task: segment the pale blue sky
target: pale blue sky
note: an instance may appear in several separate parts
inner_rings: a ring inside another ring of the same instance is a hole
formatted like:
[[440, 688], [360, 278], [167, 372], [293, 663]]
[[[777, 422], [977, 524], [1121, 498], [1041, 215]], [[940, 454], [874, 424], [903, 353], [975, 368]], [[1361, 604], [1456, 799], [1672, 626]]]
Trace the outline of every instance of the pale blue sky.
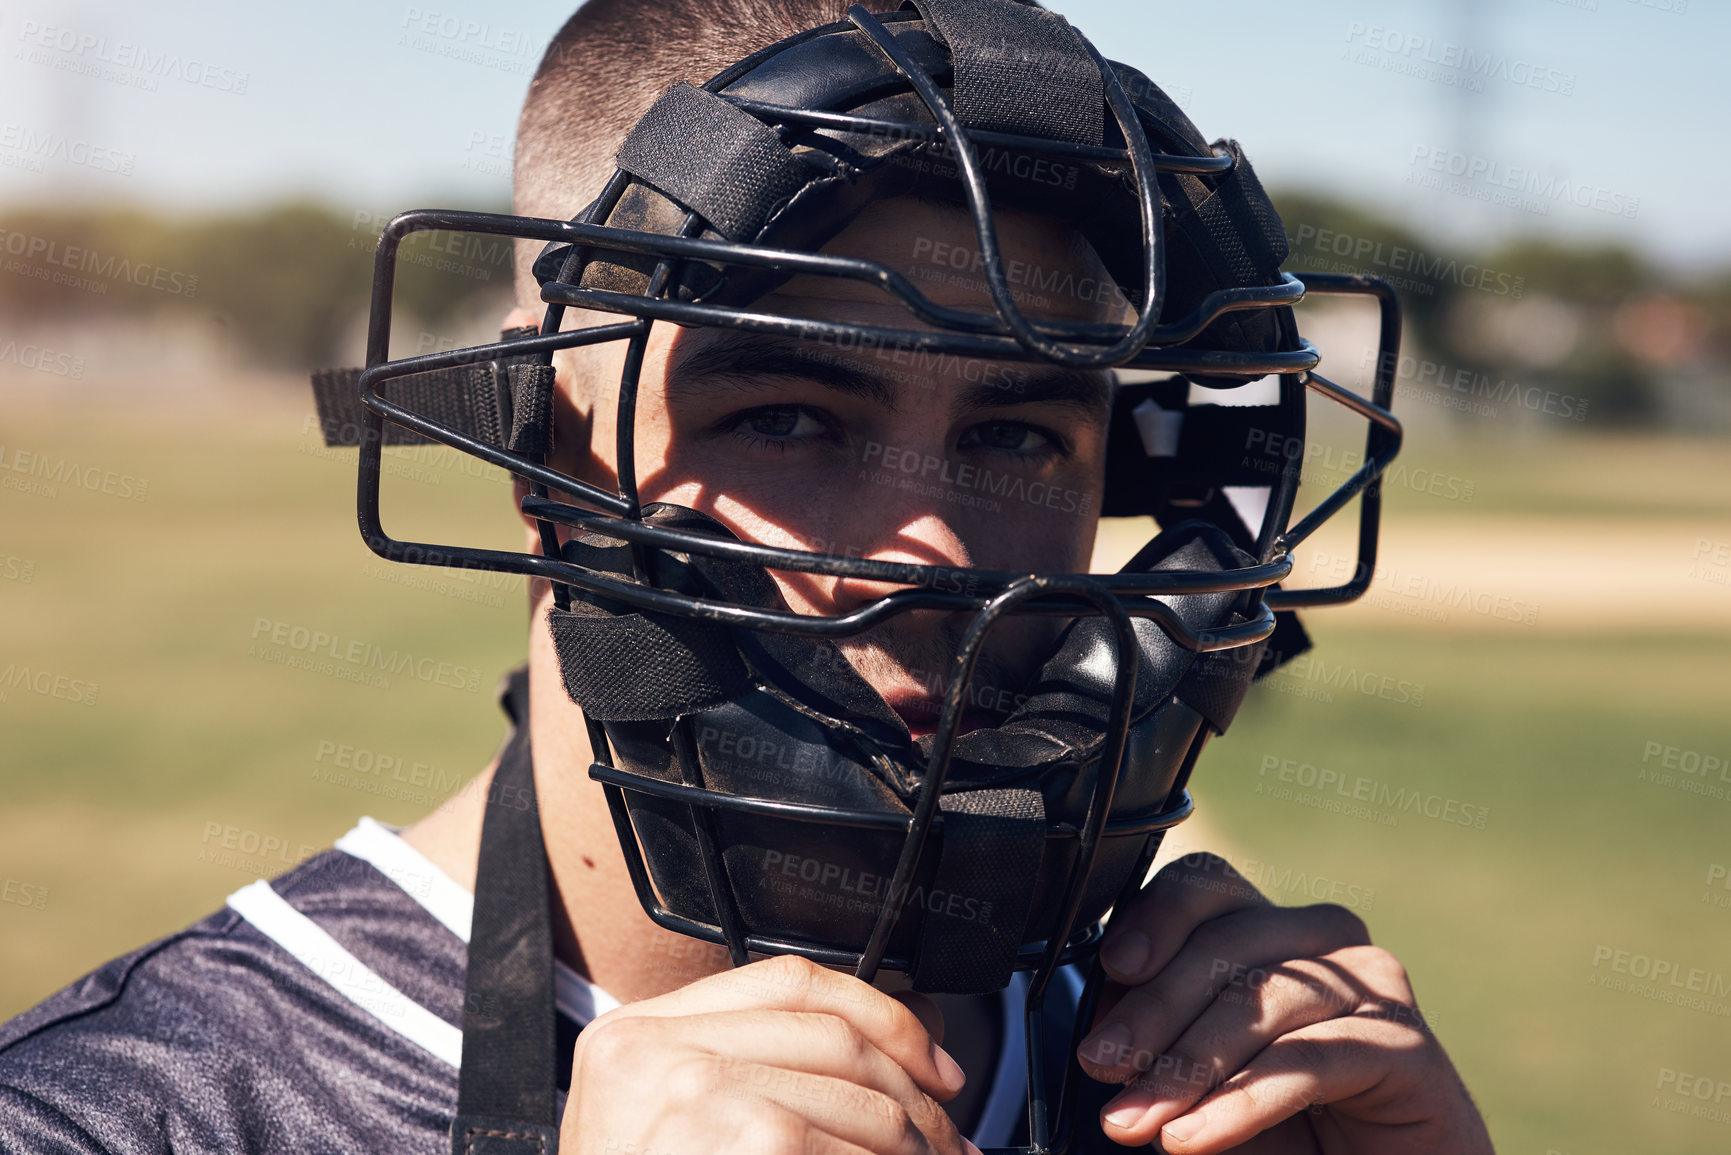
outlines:
[[[1731, 7], [1718, 0], [1253, 0], [1058, 0], [1057, 6], [1110, 55], [1140, 67], [1174, 94], [1208, 136], [1237, 136], [1269, 185], [1318, 187], [1373, 203], [1451, 237], [1489, 239], [1525, 229], [1626, 238], [1663, 260], [1688, 267], [1731, 262], [1731, 217], [1719, 208], [1731, 174], [1721, 56], [1731, 41]], [[509, 132], [540, 48], [571, 9], [573, 0], [243, 3], [25, 0], [0, 6], [0, 206], [95, 197], [189, 210], [239, 208], [298, 195], [317, 196], [346, 211], [381, 213], [428, 204], [497, 205], [507, 198]]]

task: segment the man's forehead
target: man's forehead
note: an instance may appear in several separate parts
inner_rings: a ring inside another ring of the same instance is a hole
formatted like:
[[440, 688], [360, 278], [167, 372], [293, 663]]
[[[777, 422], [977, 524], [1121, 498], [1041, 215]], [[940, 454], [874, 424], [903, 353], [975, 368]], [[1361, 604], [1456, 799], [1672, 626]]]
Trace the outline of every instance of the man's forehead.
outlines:
[[[812, 382], [892, 408], [906, 403], [912, 390], [945, 391], [958, 408], [989, 408], [1031, 403], [1062, 404], [1103, 416], [1110, 409], [1113, 375], [1026, 362], [987, 360], [925, 350], [908, 341], [876, 337], [866, 331], [808, 340], [741, 329], [681, 329], [668, 362], [668, 398], [790, 379]], [[899, 271], [939, 305], [985, 312], [992, 310], [971, 218], [954, 205], [915, 198], [900, 198], [870, 205], [823, 248], [823, 252], [875, 260]], [[1089, 243], [1065, 223], [1025, 212], [999, 216], [998, 233], [1012, 290], [1023, 310], [1038, 319], [1121, 320], [1123, 298]], [[756, 303], [763, 311], [885, 329], [930, 329], [876, 285], [836, 277], [796, 276]]]
[[[986, 280], [984, 259], [973, 219], [959, 206], [923, 198], [906, 197], [880, 201], [868, 206], [822, 248], [823, 253], [873, 260], [903, 274], [919, 291], [941, 306], [988, 313], [995, 311]], [[999, 209], [993, 219], [1004, 272], [1019, 307], [1030, 316], [1052, 320], [1124, 322], [1132, 309], [1087, 238], [1063, 220], [1016, 210]], [[764, 300], [780, 311], [806, 314], [841, 305], [870, 308], [887, 325], [922, 327], [877, 284], [833, 277], [804, 275], [793, 278]]]

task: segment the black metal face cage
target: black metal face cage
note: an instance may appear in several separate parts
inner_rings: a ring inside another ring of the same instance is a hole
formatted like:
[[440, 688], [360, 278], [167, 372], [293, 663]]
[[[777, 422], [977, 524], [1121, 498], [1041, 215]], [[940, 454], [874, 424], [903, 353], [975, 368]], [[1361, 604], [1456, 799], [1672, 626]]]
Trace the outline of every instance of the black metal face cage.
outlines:
[[[769, 124], [891, 132], [945, 142], [957, 164], [995, 312], [987, 315], [938, 306], [897, 270], [872, 260], [601, 227], [630, 180], [618, 171], [597, 201], [572, 222], [440, 209], [404, 212], [379, 237], [372, 288], [358, 489], [360, 531], [373, 552], [391, 561], [501, 571], [549, 580], [561, 609], [574, 589], [618, 600], [635, 609], [750, 629], [829, 639], [850, 637], [910, 610], [973, 613], [955, 664], [916, 802], [907, 816], [726, 794], [704, 789], [688, 726], [672, 731], [685, 781], [674, 784], [614, 767], [603, 725], [587, 720], [596, 761], [590, 776], [603, 784], [635, 888], [646, 912], [660, 926], [727, 947], [736, 966], [759, 954], [795, 953], [871, 980], [881, 968], [906, 969], [908, 961], [884, 956], [928, 836], [943, 826], [938, 806], [973, 668], [990, 629], [1007, 614], [1102, 615], [1115, 629], [1118, 663], [1098, 785], [1083, 823], [1054, 825], [1047, 837], [1076, 839], [1079, 850], [1060, 905], [1059, 933], [1022, 949], [1016, 969], [1032, 970], [1026, 1005], [1029, 1071], [1029, 1155], [1068, 1150], [1075, 1137], [1063, 1104], [1073, 1103], [1081, 1068], [1071, 1059], [1051, 1129], [1044, 1090], [1042, 1006], [1057, 967], [1093, 957], [1103, 924], [1074, 927], [1095, 849], [1104, 836], [1145, 835], [1145, 851], [1118, 901], [1138, 890], [1164, 833], [1193, 810], [1186, 784], [1200, 741], [1158, 815], [1108, 823], [1138, 674], [1132, 618], [1150, 618], [1187, 650], [1214, 651], [1254, 645], [1274, 631], [1273, 610], [1347, 603], [1367, 590], [1376, 558], [1382, 474], [1401, 446], [1401, 425], [1390, 412], [1401, 324], [1395, 291], [1379, 277], [1282, 273], [1279, 284], [1215, 290], [1189, 316], [1159, 324], [1164, 272], [1157, 172], [1219, 174], [1235, 164], [1225, 149], [1208, 156], [1156, 155], [1114, 71], [1088, 46], [1104, 77], [1107, 102], [1129, 146], [1123, 150], [963, 129], [930, 76], [899, 47], [884, 26], [914, 14], [874, 16], [855, 5], [846, 21], [809, 31], [739, 62], [704, 86], [716, 93], [776, 50], [848, 26], [866, 33], [921, 97], [936, 126], [734, 101]], [[647, 524], [642, 518], [634, 467], [634, 418], [643, 353], [654, 321], [726, 327], [804, 339], [857, 340], [914, 351], [1078, 367], [1119, 367], [1183, 374], [1279, 375], [1281, 410], [1302, 430], [1307, 389], [1369, 421], [1363, 466], [1291, 526], [1303, 455], [1283, 454], [1257, 537], [1256, 564], [1220, 571], [1048, 575], [970, 570], [972, 593], [959, 593], [938, 567], [774, 548]], [[1031, 320], [1012, 299], [975, 143], [1088, 160], [1129, 161], [1141, 207], [1145, 290], [1134, 322], [1128, 326]], [[549, 466], [544, 456], [499, 448], [394, 402], [381, 391], [388, 382], [415, 374], [528, 356], [549, 365], [556, 349], [629, 341], [619, 392], [618, 492], [605, 491]], [[717, 810], [905, 834], [900, 855], [868, 943], [859, 951], [746, 933], [713, 834]], [[547, 311], [539, 334], [391, 361], [388, 354], [398, 248], [407, 236], [432, 229], [572, 245], [559, 278], [542, 286]], [[521, 509], [539, 524], [543, 555], [405, 541], [386, 533], [379, 513], [386, 421], [500, 467], [529, 484]], [[1315, 372], [1320, 355], [1309, 341], [1266, 353], [1182, 348], [1229, 311], [1290, 307], [1311, 294], [1372, 297], [1381, 317], [1372, 397], [1362, 397]], [[850, 279], [875, 285], [929, 329], [854, 325], [675, 299], [678, 268], [686, 260]], [[746, 562], [771, 569], [864, 579], [908, 586], [837, 617], [807, 616], [658, 589], [647, 580], [653, 550]], [[702, 852], [719, 925], [698, 922], [667, 910], [654, 891], [625, 801], [626, 790], [686, 804]], [[1361, 498], [1357, 566], [1350, 580], [1331, 588], [1275, 589], [1292, 571], [1291, 551], [1355, 497]], [[629, 543], [637, 580], [627, 581], [562, 560], [556, 524]], [[608, 252], [647, 255], [659, 262], [643, 296], [579, 287], [585, 264]], [[1185, 626], [1161, 595], [1241, 591], [1242, 622], [1202, 633]], [[1091, 1021], [1103, 976], [1094, 959], [1077, 1015], [1072, 1051]], [[625, 315], [621, 322], [561, 332], [563, 313], [570, 306]], [[682, 234], [702, 226], [693, 212]]]

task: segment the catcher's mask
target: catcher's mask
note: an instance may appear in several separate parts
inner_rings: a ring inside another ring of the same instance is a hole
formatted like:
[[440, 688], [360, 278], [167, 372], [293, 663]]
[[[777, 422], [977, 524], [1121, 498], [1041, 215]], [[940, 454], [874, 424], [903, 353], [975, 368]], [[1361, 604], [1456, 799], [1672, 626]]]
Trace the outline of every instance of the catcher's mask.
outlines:
[[[986, 992], [1029, 970], [1027, 1037], [1038, 1048], [1043, 993], [1059, 965], [1091, 959], [1105, 913], [1142, 883], [1163, 833], [1192, 810], [1186, 784], [1207, 737], [1226, 730], [1251, 680], [1308, 645], [1291, 609], [1353, 600], [1374, 569], [1381, 475], [1401, 442], [1390, 408], [1400, 320], [1392, 289], [1374, 277], [1281, 273], [1288, 246], [1279, 220], [1236, 142], [1208, 144], [1164, 93], [1136, 70], [1106, 60], [1059, 16], [1009, 0], [915, 0], [894, 14], [865, 11], [758, 51], [701, 86], [670, 87], [628, 134], [604, 192], [573, 221], [423, 210], [395, 218], [379, 238], [366, 369], [314, 375], [327, 441], [360, 445], [359, 516], [368, 546], [392, 561], [510, 571], [552, 582], [550, 625], [566, 689], [585, 715], [602, 783], [642, 907], [658, 925], [727, 946], [737, 966], [756, 953], [794, 953], [871, 978], [887, 967], [932, 992]], [[639, 502], [632, 443], [639, 368], [655, 322], [728, 327], [859, 350], [1119, 369], [1108, 442], [1104, 516], [1152, 516], [1164, 529], [1118, 574], [1031, 574], [928, 566], [754, 545], [694, 509]], [[534, 270], [548, 308], [542, 325], [482, 346], [389, 360], [393, 276], [402, 239], [431, 229], [546, 241]], [[538, 555], [395, 540], [379, 520], [382, 446], [426, 438], [458, 449], [524, 478], [544, 551]], [[869, 203], [909, 195], [960, 204], [974, 226], [991, 312], [940, 306], [896, 267], [819, 250]], [[1012, 296], [993, 206], [1026, 208], [1071, 225], [1091, 242], [1131, 307], [1127, 324], [1031, 319]], [[970, 615], [934, 734], [918, 739], [833, 644], [915, 609]], [[617, 493], [552, 468], [554, 351], [615, 340], [629, 343], [618, 396]], [[1054, 650], [1001, 724], [964, 733], [959, 725], [983, 641], [1007, 615], [1068, 618]], [[1311, 293], [1372, 296], [1382, 319], [1373, 396], [1362, 398], [1317, 374], [1318, 351], [1298, 335], [1291, 307]], [[1308, 389], [1369, 420], [1364, 466], [1294, 524]], [[906, 312], [908, 328], [813, 319], [763, 310], [763, 295], [796, 274], [863, 281]], [[1356, 496], [1361, 499], [1358, 570], [1331, 589], [1283, 590], [1292, 548]], [[860, 579], [902, 588], [831, 617], [790, 612], [768, 570]], [[1029, 1150], [1064, 1149], [1069, 1130], [1049, 1131], [1039, 1063], [1031, 1064]], [[1198, 403], [1270, 376], [1280, 386], [1273, 404]], [[618, 322], [560, 331], [571, 306], [622, 316]], [[1260, 524], [1249, 525], [1228, 495], [1240, 486], [1260, 497]], [[1100, 979], [1095, 965], [1076, 1023], [1085, 1030]]]

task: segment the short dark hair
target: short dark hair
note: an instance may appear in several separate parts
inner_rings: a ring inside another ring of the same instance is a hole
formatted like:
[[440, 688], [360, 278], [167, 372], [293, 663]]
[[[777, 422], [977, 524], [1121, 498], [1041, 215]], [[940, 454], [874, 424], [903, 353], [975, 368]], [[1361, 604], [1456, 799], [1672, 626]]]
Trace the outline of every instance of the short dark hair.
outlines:
[[[514, 204], [517, 214], [562, 219], [571, 218], [597, 196], [614, 168], [614, 155], [627, 132], [664, 90], [681, 79], [698, 85], [750, 53], [806, 29], [843, 19], [851, 0], [587, 0], [552, 39], [532, 81], [519, 119], [514, 160]], [[519, 245], [517, 299], [527, 305], [540, 299], [527, 267], [540, 244]]]
[[[597, 196], [614, 168], [614, 157], [625, 135], [662, 92], [681, 79], [698, 85], [751, 53], [801, 31], [844, 19], [853, 0], [586, 0], [551, 40], [532, 81], [518, 121], [513, 175], [515, 212], [525, 215], [568, 220]], [[519, 302], [535, 306], [540, 295], [528, 269], [541, 244], [519, 244], [516, 287]], [[897, 8], [896, 0], [866, 3], [870, 9]], [[1014, 0], [1037, 8], [1039, 0]]]

